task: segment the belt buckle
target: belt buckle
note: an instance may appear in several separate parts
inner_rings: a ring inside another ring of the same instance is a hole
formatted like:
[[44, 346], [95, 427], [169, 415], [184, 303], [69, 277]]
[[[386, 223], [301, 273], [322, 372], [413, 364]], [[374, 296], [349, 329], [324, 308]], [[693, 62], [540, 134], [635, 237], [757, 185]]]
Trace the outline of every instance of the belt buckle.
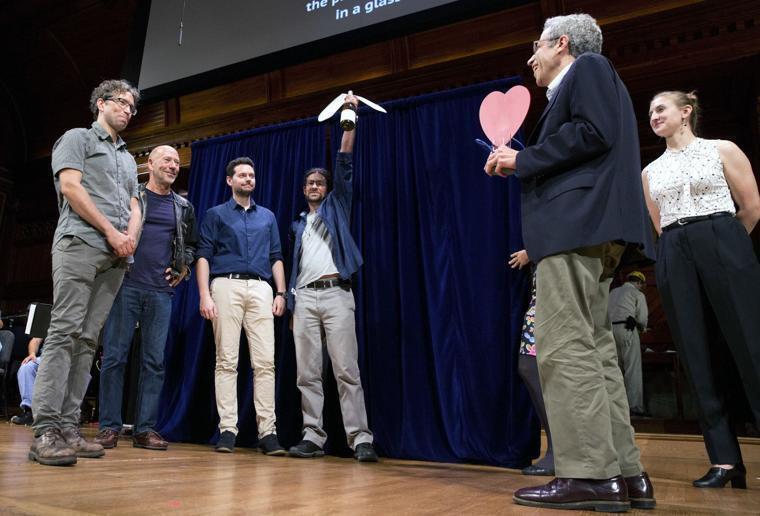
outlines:
[[678, 225], [683, 226], [688, 224], [688, 221], [683, 221], [683, 219], [677, 219], [677, 221], [676, 221]]

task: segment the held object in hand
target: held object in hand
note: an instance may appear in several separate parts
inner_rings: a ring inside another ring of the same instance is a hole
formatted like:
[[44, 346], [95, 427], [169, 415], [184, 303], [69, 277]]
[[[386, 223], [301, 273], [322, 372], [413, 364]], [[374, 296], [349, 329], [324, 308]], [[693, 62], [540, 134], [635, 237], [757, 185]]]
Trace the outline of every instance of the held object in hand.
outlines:
[[488, 94], [481, 103], [479, 114], [482, 129], [493, 145], [497, 147], [511, 144], [514, 134], [518, 131], [526, 116], [530, 105], [530, 93], [523, 85], [513, 86], [507, 93], [495, 91]]
[[356, 106], [346, 102], [347, 95], [353, 95], [362, 103], [380, 112], [387, 113], [385, 109], [379, 105], [363, 97], [353, 94], [350, 89], [347, 94], [343, 93], [339, 94], [332, 102], [325, 107], [318, 117], [318, 122], [323, 122], [331, 117], [341, 108], [341, 114], [340, 125], [346, 131], [350, 131], [354, 129], [356, 124]]

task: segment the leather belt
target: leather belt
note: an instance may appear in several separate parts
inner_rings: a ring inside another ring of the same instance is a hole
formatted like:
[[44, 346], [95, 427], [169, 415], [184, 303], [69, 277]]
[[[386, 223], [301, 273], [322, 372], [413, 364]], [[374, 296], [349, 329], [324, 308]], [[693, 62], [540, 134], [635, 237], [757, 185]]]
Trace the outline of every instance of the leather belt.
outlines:
[[662, 231], [668, 231], [675, 228], [697, 222], [718, 218], [730, 216], [729, 217], [735, 216], [730, 212], [726, 211], [723, 211], [705, 215], [679, 218], [674, 222], [662, 228]]
[[338, 278], [332, 278], [334, 279], [317, 280], [306, 285], [305, 284], [305, 288], [318, 289], [325, 289], [334, 287], [351, 288], [351, 281]]
[[225, 274], [220, 274], [214, 275], [212, 279], [221, 277], [229, 279], [240, 280], [255, 280], [266, 281], [257, 274], [230, 273]]

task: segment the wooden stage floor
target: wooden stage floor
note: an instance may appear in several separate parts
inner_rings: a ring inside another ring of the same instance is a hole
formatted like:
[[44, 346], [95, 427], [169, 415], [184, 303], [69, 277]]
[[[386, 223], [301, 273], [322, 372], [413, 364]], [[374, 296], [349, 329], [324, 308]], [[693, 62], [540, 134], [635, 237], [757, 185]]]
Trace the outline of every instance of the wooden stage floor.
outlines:
[[[43, 467], [26, 459], [31, 437], [30, 429], [4, 423], [0, 424], [0, 513], [5, 514], [311, 514], [317, 515], [406, 514], [563, 514], [559, 511], [541, 510], [514, 505], [510, 497], [517, 488], [542, 482], [542, 478], [522, 476], [519, 471], [481, 466], [383, 459], [377, 464], [360, 464], [351, 459], [327, 457], [323, 459], [299, 459], [265, 456], [252, 449], [237, 449], [234, 455], [215, 453], [210, 446], [173, 444], [166, 453], [132, 448], [128, 439], [101, 459], [82, 459], [73, 467]], [[658, 504], [656, 511], [632, 511], [628, 514], [760, 514], [760, 439], [744, 439], [742, 447], [748, 471], [748, 490], [692, 488], [690, 482], [707, 471], [707, 460], [702, 442], [690, 436], [660, 436], [644, 433], [638, 436], [645, 466], [653, 480]], [[91, 437], [96, 429], [87, 428], [85, 433]]]

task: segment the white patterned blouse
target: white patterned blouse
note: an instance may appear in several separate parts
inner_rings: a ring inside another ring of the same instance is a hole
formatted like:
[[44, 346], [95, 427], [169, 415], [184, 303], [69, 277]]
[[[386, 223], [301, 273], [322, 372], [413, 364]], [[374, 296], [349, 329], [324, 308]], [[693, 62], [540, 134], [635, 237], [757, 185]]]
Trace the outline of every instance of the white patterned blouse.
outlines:
[[667, 150], [658, 158], [646, 167], [650, 196], [660, 210], [660, 227], [665, 227], [681, 218], [705, 215], [720, 212], [736, 213], [728, 184], [725, 178], [723, 164], [720, 158], [716, 140], [696, 138], [690, 144], [679, 150]]

